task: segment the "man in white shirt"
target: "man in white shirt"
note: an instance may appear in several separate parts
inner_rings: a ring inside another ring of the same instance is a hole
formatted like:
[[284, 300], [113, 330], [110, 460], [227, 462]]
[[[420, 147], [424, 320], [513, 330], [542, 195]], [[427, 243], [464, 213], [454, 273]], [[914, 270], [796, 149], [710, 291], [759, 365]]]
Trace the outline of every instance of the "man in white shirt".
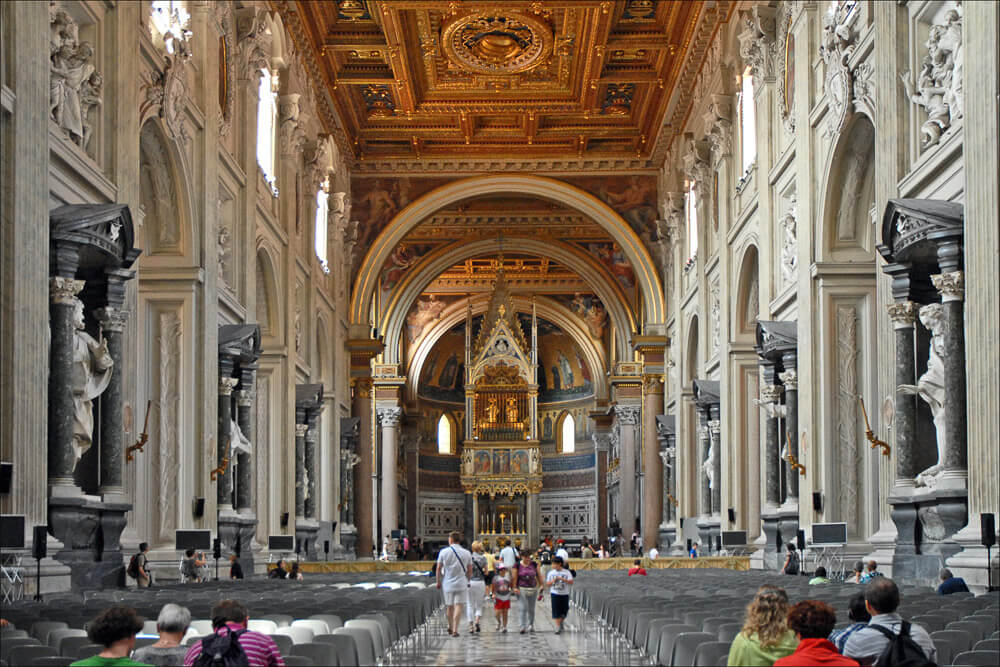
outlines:
[[520, 555], [512, 543], [507, 543], [505, 547], [500, 552], [500, 558], [503, 564], [514, 577], [516, 577], [516, 571]]
[[564, 565], [568, 566], [569, 560], [569, 556], [568, 552], [565, 547], [565, 543], [560, 539], [555, 555], [556, 556], [561, 558]]
[[449, 546], [440, 550], [437, 561], [436, 570], [436, 578], [437, 588], [442, 590], [446, 607], [450, 635], [457, 637], [460, 618], [463, 612], [463, 607], [467, 602], [473, 565], [471, 553], [460, 545], [461, 534], [455, 530], [449, 534]]
[[648, 555], [650, 559], [655, 560], [658, 556], [659, 553], [655, 543], [649, 551]]

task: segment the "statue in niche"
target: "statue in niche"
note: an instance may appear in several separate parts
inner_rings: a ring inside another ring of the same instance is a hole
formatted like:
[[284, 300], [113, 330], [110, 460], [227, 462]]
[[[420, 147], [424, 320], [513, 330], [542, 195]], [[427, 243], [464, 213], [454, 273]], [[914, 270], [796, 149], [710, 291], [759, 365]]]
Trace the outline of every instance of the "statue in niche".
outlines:
[[917, 385], [901, 385], [897, 387], [897, 393], [918, 396], [930, 406], [935, 426], [938, 455], [937, 462], [919, 474], [916, 479], [918, 486], [932, 487], [936, 485], [939, 474], [942, 470], [947, 441], [946, 434], [946, 415], [944, 405], [944, 376], [945, 372], [943, 360], [944, 354], [944, 311], [942, 305], [936, 303], [923, 306], [919, 312], [920, 321], [932, 334], [926, 371], [919, 377]]
[[513, 424], [518, 422], [518, 412], [517, 399], [513, 396], [509, 396], [506, 400], [505, 418], [507, 423]]
[[795, 206], [795, 198], [793, 195], [790, 207], [781, 221], [784, 233], [784, 237], [781, 255], [781, 265], [784, 278], [788, 282], [792, 282], [796, 279], [798, 262], [797, 253], [797, 226]]
[[83, 125], [83, 129], [82, 148], [87, 149], [93, 134], [93, 125], [89, 121], [91, 111], [98, 106], [103, 105], [103, 100], [101, 96], [103, 85], [103, 77], [99, 72], [93, 71], [87, 80], [82, 83], [80, 95], [81, 110]]
[[77, 462], [91, 445], [94, 426], [93, 401], [106, 390], [110, 382], [113, 370], [113, 361], [107, 349], [107, 341], [98, 342], [85, 331], [84, 304], [77, 299], [74, 310], [74, 326], [73, 369], [71, 379], [71, 389], [73, 393], [74, 407], [73, 446]]
[[488, 399], [488, 403], [485, 409], [488, 423], [498, 423], [500, 409], [496, 397], [492, 397]]
[[54, 2], [49, 3], [50, 37], [50, 117], [73, 142], [85, 148], [91, 135], [91, 129], [88, 112], [100, 103], [100, 92], [103, 82], [92, 63], [94, 59], [94, 47], [88, 42], [79, 42], [79, 28], [74, 19]]
[[230, 449], [230, 461], [234, 460], [237, 454], [241, 452], [248, 455], [252, 455], [251, 442], [242, 431], [235, 419], [231, 420]]

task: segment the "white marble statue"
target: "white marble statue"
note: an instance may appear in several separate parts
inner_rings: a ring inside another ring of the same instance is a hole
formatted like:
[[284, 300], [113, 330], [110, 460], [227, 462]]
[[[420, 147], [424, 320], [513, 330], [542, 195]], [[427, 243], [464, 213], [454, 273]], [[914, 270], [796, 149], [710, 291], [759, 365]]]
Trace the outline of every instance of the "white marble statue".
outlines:
[[945, 24], [932, 26], [925, 44], [927, 50], [915, 82], [910, 72], [904, 72], [901, 76], [907, 96], [912, 103], [924, 108], [928, 117], [921, 127], [925, 147], [936, 144], [944, 132], [950, 128], [963, 114], [963, 100], [964, 52], [961, 35], [962, 27], [962, 16], [957, 10], [951, 10], [946, 13]]
[[108, 351], [106, 341], [98, 342], [84, 330], [84, 307], [82, 302], [77, 300], [74, 310], [74, 325], [73, 362], [71, 384], [74, 402], [73, 446], [77, 462], [91, 445], [94, 427], [93, 401], [108, 388], [113, 370], [113, 361]]
[[944, 346], [944, 314], [943, 305], [934, 303], [921, 307], [919, 314], [920, 321], [932, 334], [926, 371], [920, 377], [916, 385], [901, 385], [897, 387], [897, 393], [918, 396], [930, 406], [936, 431], [938, 457], [936, 463], [919, 474], [916, 479], [918, 486], [932, 487], [936, 485], [943, 463], [947, 440], [946, 435], [946, 415], [944, 405], [944, 378], [945, 372], [943, 358], [945, 353]]
[[240, 451], [250, 456], [252, 453], [250, 440], [244, 435], [236, 420], [231, 420], [231, 427], [229, 456], [231, 463]]
[[703, 470], [708, 480], [710, 489], [714, 489], [715, 484], [714, 473], [714, 465], [717, 454], [714, 439], [710, 439], [709, 447], [706, 459], [702, 465]]

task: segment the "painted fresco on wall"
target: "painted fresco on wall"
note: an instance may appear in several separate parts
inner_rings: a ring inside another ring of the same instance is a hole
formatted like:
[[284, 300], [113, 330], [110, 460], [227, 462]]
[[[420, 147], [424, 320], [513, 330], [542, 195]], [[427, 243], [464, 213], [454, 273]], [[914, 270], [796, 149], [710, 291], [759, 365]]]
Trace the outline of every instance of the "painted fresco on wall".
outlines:
[[529, 457], [528, 450], [524, 449], [514, 450], [511, 455], [510, 466], [511, 474], [527, 474], [529, 471]]
[[616, 211], [629, 225], [648, 247], [656, 237], [657, 203], [657, 186], [656, 177], [651, 175], [631, 175], [627, 176], [597, 177], [573, 177], [561, 179], [596, 196]]
[[358, 245], [360, 257], [362, 255], [396, 214], [422, 195], [452, 180], [445, 178], [428, 178], [412, 179], [408, 177], [390, 179], [378, 178], [353, 178], [351, 183], [352, 199], [352, 207], [351, 218], [360, 221]]
[[634, 270], [618, 244], [610, 241], [604, 242], [590, 242], [578, 245], [605, 266], [629, 296], [632, 297], [632, 292], [636, 285], [636, 278]]
[[493, 469], [491, 453], [486, 450], [477, 450], [475, 453], [475, 470], [477, 474], [491, 474]]
[[510, 450], [503, 449], [505, 450], [493, 450], [493, 474], [498, 475], [511, 474], [510, 466], [511, 460]]

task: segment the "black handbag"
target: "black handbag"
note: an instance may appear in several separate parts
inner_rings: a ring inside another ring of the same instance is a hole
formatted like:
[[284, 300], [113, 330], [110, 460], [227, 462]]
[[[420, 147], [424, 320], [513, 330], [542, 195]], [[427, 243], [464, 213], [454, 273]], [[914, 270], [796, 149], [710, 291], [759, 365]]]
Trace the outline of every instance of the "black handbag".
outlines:
[[473, 556], [473, 563], [479, 571], [483, 577], [484, 582], [487, 586], [491, 585], [495, 572], [485, 572], [480, 565], [476, 562]]

